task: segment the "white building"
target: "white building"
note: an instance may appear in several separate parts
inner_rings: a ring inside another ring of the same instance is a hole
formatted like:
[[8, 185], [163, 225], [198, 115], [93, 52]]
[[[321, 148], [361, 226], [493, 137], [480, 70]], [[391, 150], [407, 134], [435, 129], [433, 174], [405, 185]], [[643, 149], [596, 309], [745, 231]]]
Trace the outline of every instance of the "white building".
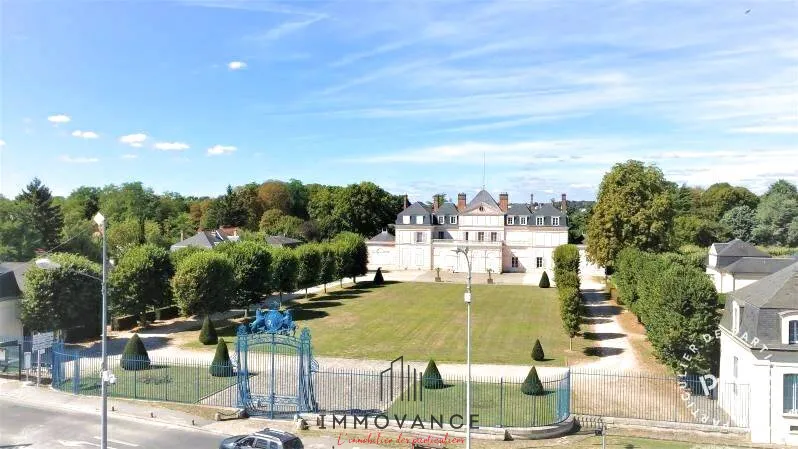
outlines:
[[10, 339], [21, 338], [23, 331], [22, 324], [20, 318], [20, 302], [22, 295], [23, 282], [22, 278], [29, 265], [28, 263], [12, 262], [0, 264], [0, 343], [5, 339]]
[[[749, 404], [747, 412], [752, 442], [793, 445], [798, 445], [798, 262], [792, 264], [752, 284], [729, 294], [720, 326], [721, 335], [720, 380], [749, 387], [724, 388], [724, 394], [719, 398], [724, 409], [733, 416], [740, 414], [740, 404]], [[747, 400], [736, 396], [738, 391], [751, 390]]]
[[775, 258], [748, 243], [738, 239], [734, 239], [726, 243], [715, 243], [710, 246], [706, 273], [711, 276], [716, 289], [720, 293], [725, 293], [737, 290], [753, 283], [793, 263], [796, 259], [788, 258]]
[[437, 268], [448, 271], [459, 272], [468, 271], [465, 257], [455, 252], [458, 247], [469, 247], [472, 255], [472, 272], [485, 272], [489, 269], [495, 272], [541, 272], [553, 269], [552, 254], [555, 247], [568, 242], [568, 227], [565, 209], [566, 195], [562, 194], [562, 201], [559, 209], [548, 203], [539, 204], [534, 202], [510, 204], [507, 193], [500, 193], [498, 204], [487, 191], [481, 190], [470, 202], [466, 203], [466, 194], [459, 193], [457, 205], [447, 202], [440, 205], [417, 202], [412, 204], [405, 203], [405, 208], [398, 214], [395, 225], [396, 233], [395, 238], [385, 231], [367, 242], [370, 268], [431, 270]]

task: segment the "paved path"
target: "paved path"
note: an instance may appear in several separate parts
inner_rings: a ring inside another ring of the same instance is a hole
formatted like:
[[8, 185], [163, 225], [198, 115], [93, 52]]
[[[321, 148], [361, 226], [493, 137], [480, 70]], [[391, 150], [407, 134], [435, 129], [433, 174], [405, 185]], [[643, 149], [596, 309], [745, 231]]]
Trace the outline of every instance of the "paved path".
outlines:
[[584, 283], [582, 287], [582, 292], [584, 297], [586, 313], [585, 322], [588, 326], [584, 331], [585, 338], [595, 342], [595, 347], [588, 349], [600, 359], [591, 363], [579, 365], [583, 368], [613, 370], [611, 371], [639, 369], [639, 362], [626, 334], [617, 319], [621, 312], [621, 307], [609, 303], [609, 295], [603, 292], [603, 286], [599, 284]]

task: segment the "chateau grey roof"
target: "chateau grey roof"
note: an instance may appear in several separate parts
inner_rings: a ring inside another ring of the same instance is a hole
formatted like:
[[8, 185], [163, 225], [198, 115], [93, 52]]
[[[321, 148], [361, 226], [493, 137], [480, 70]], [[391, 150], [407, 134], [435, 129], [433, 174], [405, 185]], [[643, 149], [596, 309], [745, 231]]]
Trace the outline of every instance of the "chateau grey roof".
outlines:
[[438, 209], [435, 215], [459, 215], [459, 211], [457, 209], [456, 205], [450, 202], [444, 202]]
[[371, 243], [393, 243], [395, 240], [395, 236], [391, 234], [386, 230], [384, 230], [373, 237], [368, 241]]
[[186, 239], [171, 245], [170, 249], [173, 251], [182, 248], [192, 246], [206, 248], [212, 248], [215, 244], [227, 240], [227, 236], [215, 231], [208, 231], [200, 230], [194, 235]]
[[[11, 267], [5, 266], [8, 264], [0, 264], [0, 300], [7, 298], [17, 298], [21, 297], [22, 293], [21, 289], [23, 284], [22, 285], [21, 273], [17, 279], [17, 274]], [[26, 263], [21, 265], [27, 265]]]
[[725, 243], [712, 243], [717, 256], [726, 257], [771, 257], [770, 255], [748, 243], [739, 239], [734, 239]]
[[770, 274], [774, 273], [796, 262], [796, 258], [744, 257], [724, 267], [721, 271], [732, 273], [743, 273]]
[[798, 264], [796, 259], [781, 259], [792, 262], [784, 268], [745, 287], [728, 294], [730, 297], [759, 308], [780, 309], [798, 309]]
[[489, 192], [485, 190], [481, 190], [467, 205], [466, 209], [471, 209], [482, 204], [484, 204], [496, 208], [500, 208], [496, 202]]
[[288, 246], [297, 245], [303, 243], [301, 240], [299, 240], [285, 236], [277, 235], [270, 235], [265, 237], [265, 240], [267, 244], [275, 246]]

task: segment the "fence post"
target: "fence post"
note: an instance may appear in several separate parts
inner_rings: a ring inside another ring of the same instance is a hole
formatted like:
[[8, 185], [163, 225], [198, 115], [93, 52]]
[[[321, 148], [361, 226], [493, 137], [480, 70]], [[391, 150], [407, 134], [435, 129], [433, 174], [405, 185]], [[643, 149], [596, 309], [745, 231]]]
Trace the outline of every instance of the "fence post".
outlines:
[[354, 382], [354, 375], [353, 371], [350, 371], [350, 409], [349, 407], [350, 411], [354, 410], [354, 390], [353, 386]]
[[134, 375], [134, 384], [133, 382], [134, 389], [133, 387], [134, 393], [134, 398], [137, 398], [137, 373], [139, 364], [134, 362], [134, 371], [133, 369]]
[[80, 359], [79, 352], [76, 350], [74, 354], [73, 377], [73, 394], [79, 394], [80, 376]]
[[194, 371], [196, 371], [196, 399], [195, 403], [198, 403], [200, 400], [200, 370], [198, 369]]
[[501, 377], [500, 380], [500, 407], [499, 414], [500, 412], [499, 419], [499, 427], [503, 427], [504, 404], [503, 398], [504, 394], [504, 386], [503, 377]]

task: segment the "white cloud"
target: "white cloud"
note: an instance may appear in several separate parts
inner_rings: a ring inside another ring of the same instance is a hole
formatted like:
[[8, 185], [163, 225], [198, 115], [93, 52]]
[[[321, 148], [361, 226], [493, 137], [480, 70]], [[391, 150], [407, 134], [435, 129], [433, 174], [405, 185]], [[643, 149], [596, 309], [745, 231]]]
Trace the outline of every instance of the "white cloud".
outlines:
[[96, 133], [92, 131], [86, 131], [76, 130], [72, 132], [72, 136], [87, 139], [95, 139], [99, 137], [100, 136]]
[[57, 114], [59, 115], [54, 115], [50, 116], [46, 119], [52, 123], [57, 124], [67, 123], [71, 121], [71, 119], [69, 116], [62, 114]]
[[159, 142], [154, 145], [155, 149], [166, 151], [182, 151], [191, 147], [187, 144], [182, 142]]
[[798, 125], [758, 125], [754, 126], [742, 127], [732, 129], [733, 132], [739, 133], [762, 134], [798, 134]]
[[239, 70], [247, 67], [247, 63], [246, 63], [242, 61], [232, 61], [227, 64], [227, 65], [230, 70]]
[[234, 146], [216, 145], [207, 150], [207, 155], [217, 155], [228, 154], [236, 151], [238, 149]]
[[134, 159], [138, 158], [138, 155], [134, 154], [124, 154], [120, 157], [123, 159]]
[[4, 140], [0, 139], [0, 147], [2, 147], [6, 145], [6, 142]]
[[89, 157], [72, 157], [67, 155], [63, 155], [59, 157], [59, 161], [66, 163], [74, 163], [79, 164], [94, 163], [99, 162], [99, 158]]
[[143, 133], [137, 133], [133, 134], [125, 135], [119, 138], [119, 142], [123, 143], [135, 148], [139, 148], [142, 147], [143, 143], [147, 138], [147, 135]]

